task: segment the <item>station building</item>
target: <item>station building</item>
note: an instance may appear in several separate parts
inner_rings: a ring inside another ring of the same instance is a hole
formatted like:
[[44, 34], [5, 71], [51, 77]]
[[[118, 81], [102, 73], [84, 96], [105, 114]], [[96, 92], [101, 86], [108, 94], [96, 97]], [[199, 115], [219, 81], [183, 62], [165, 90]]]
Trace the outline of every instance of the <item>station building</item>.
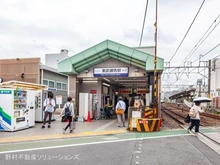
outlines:
[[[98, 101], [98, 110], [102, 107], [103, 109], [109, 97], [112, 101], [112, 109], [115, 106], [119, 96], [127, 97], [130, 101], [135, 98], [144, 97], [146, 100], [146, 105], [151, 103], [153, 100], [154, 68], [154, 55], [149, 53], [144, 52], [135, 48], [130, 47], [114, 42], [110, 40], [106, 40], [93, 46], [58, 63], [58, 72], [63, 74], [68, 75], [68, 95], [72, 97], [75, 102], [78, 109], [80, 109], [80, 104], [85, 104], [85, 102], [80, 102], [80, 93], [86, 93], [92, 96], [92, 104]], [[161, 92], [161, 76], [164, 66], [164, 59], [157, 57], [157, 63], [158, 91], [158, 97]], [[149, 51], [153, 52], [151, 47]]]

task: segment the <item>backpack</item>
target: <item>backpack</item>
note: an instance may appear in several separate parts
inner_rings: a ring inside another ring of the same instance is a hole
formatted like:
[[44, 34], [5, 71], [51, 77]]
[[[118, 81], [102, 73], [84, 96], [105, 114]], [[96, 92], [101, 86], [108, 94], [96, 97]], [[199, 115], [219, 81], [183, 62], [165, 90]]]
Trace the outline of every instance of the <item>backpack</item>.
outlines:
[[70, 107], [70, 103], [68, 107], [66, 103], [65, 113], [65, 117], [71, 116], [71, 112], [69, 108]]
[[189, 115], [191, 118], [195, 118], [197, 113], [194, 108], [193, 106], [190, 110]]

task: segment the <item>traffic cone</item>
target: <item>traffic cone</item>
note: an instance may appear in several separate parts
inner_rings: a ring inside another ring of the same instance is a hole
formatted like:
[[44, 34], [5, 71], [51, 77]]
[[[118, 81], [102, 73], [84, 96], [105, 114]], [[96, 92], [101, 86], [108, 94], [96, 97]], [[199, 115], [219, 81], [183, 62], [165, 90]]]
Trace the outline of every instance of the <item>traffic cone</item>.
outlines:
[[87, 122], [91, 122], [90, 115], [90, 111], [88, 111], [88, 113]]
[[160, 127], [162, 127], [162, 119], [161, 117], [159, 124], [160, 122]]

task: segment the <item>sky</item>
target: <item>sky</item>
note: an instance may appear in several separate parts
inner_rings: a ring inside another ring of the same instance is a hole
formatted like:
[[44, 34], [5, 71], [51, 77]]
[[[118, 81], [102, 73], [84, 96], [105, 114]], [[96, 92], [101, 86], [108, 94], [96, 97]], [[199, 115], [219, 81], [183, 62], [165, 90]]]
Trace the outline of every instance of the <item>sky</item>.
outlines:
[[[147, 0], [0, 0], [0, 59], [10, 58], [35, 57], [40, 57], [43, 64], [45, 63], [45, 54], [55, 53], [59, 53], [61, 49], [67, 49], [69, 52], [69, 56], [76, 54], [107, 39], [132, 47], [139, 46], [140, 39], [145, 9]], [[187, 61], [193, 61], [199, 58], [201, 54], [205, 54], [214, 47], [220, 43], [220, 28], [218, 24], [220, 18], [217, 19], [213, 30], [200, 46], [196, 46], [198, 42], [220, 13], [219, 7], [220, 5], [220, 0], [206, 0], [188, 34], [176, 54], [174, 54], [182, 40], [200, 7], [204, 0], [158, 0], [158, 51], [157, 56], [163, 58], [165, 62], [170, 62], [169, 66], [179, 66], [194, 48], [198, 48], [190, 57]], [[155, 21], [155, 4], [156, 0], [149, 0], [142, 43], [141, 46], [155, 46], [154, 37], [155, 29], [154, 25]], [[192, 84], [196, 83], [196, 79], [201, 78], [201, 75], [183, 76], [177, 80], [174, 74], [168, 76], [164, 74], [162, 83], [169, 84], [175, 83], [184, 84], [188, 83]], [[200, 60], [206, 61], [220, 55], [220, 46], [205, 56]], [[193, 63], [198, 66], [198, 61]]]

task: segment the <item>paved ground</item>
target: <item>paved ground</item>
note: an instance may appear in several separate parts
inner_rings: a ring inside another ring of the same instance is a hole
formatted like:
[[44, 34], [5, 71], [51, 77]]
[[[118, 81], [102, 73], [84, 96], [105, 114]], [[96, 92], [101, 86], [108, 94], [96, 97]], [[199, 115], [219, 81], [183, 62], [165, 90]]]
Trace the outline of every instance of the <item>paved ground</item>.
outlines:
[[[200, 139], [186, 132], [186, 130], [171, 130], [155, 132], [130, 132], [126, 131], [126, 128], [118, 128], [117, 120], [101, 120], [89, 122], [76, 122], [76, 129], [74, 133], [70, 133], [62, 134], [62, 129], [67, 123], [60, 122], [60, 119], [56, 116], [56, 120], [51, 124], [52, 128], [41, 129], [42, 124], [38, 123], [32, 128], [14, 132], [0, 132], [0, 164], [8, 165], [13, 164], [30, 164], [34, 165], [41, 164], [77, 164], [88, 165], [92, 164], [119, 165], [150, 164], [154, 165], [161, 164], [182, 164], [186, 165], [197, 164], [208, 165], [212, 164], [217, 165], [220, 161], [220, 155], [201, 141]], [[212, 134], [219, 131], [219, 128], [201, 128], [201, 131], [208, 134]]]
[[126, 128], [119, 128], [116, 119], [110, 120], [92, 120], [92, 122], [76, 122], [76, 130], [71, 135], [67, 129], [66, 135], [62, 133], [62, 128], [64, 128], [67, 124], [67, 122], [61, 122], [61, 119], [57, 116], [55, 116], [55, 120], [51, 124], [51, 128], [49, 128], [41, 129], [42, 123], [36, 123], [34, 127], [27, 129], [22, 130], [13, 132], [0, 132], [0, 143], [13, 142], [26, 141], [39, 140], [50, 139], [67, 138], [71, 137], [99, 135], [108, 134], [124, 133], [126, 132]]
[[86, 137], [65, 139], [40, 141], [36, 142], [24, 142], [12, 145], [1, 145], [0, 148], [5, 150], [4, 152], [0, 152], [0, 159], [2, 164], [7, 165], [12, 165], [16, 164], [19, 165], [30, 164], [34, 165], [41, 164], [51, 164], [55, 165], [66, 164], [76, 164], [89, 165], [93, 164], [100, 165], [129, 165], [144, 164], [142, 165], [150, 164], [155, 165], [166, 164], [173, 165], [180, 164], [189, 165], [193, 164], [210, 165], [218, 165], [220, 161], [220, 156], [215, 152], [195, 137], [189, 134], [185, 134], [185, 131], [179, 130], [169, 131], [159, 132], [155, 134], [138, 133], [120, 134], [105, 136]]

